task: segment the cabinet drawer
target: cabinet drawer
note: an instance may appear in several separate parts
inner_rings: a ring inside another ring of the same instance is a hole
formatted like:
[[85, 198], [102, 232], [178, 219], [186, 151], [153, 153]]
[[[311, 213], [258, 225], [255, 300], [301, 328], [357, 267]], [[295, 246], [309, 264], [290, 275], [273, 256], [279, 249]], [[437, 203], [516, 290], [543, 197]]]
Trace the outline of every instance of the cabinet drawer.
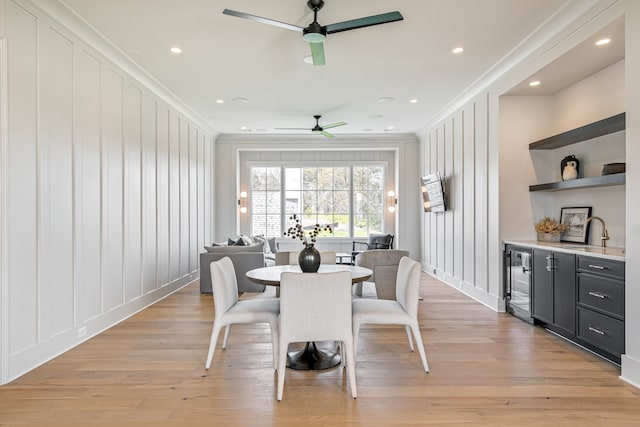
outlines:
[[583, 271], [611, 276], [624, 280], [625, 272], [625, 264], [624, 262], [592, 257], [578, 256], [578, 270]]
[[578, 330], [577, 337], [582, 340], [591, 344], [617, 357], [621, 355], [624, 350], [624, 322], [582, 307], [578, 307]]
[[578, 284], [578, 304], [595, 309], [620, 318], [624, 318], [625, 302], [625, 293], [624, 282], [580, 272], [577, 276]]

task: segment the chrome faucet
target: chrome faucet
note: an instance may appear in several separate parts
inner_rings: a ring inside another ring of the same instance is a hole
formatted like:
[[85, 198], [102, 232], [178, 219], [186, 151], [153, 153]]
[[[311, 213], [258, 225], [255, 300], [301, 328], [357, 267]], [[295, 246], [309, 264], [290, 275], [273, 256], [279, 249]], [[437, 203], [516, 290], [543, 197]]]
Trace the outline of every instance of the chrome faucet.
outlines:
[[608, 232], [606, 228], [605, 223], [602, 218], [596, 216], [592, 216], [587, 219], [585, 223], [585, 228], [589, 222], [590, 221], [595, 219], [600, 221], [602, 225], [601, 243], [601, 247], [606, 247], [606, 241], [610, 239], [609, 238]]

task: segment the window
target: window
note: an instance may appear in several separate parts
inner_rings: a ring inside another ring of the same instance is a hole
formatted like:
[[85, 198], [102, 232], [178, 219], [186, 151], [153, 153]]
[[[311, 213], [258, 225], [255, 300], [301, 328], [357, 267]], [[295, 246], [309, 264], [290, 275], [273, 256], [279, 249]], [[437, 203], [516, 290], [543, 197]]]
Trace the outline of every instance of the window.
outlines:
[[347, 165], [343, 166], [328, 166], [290, 167], [284, 166], [250, 167], [251, 189], [251, 204], [250, 209], [252, 234], [263, 234], [270, 237], [281, 237], [283, 232], [295, 223], [290, 218], [294, 213], [300, 218], [302, 226], [309, 229], [316, 225], [331, 225], [334, 230], [333, 234], [321, 234], [320, 237], [366, 237], [369, 233], [382, 231], [384, 206], [383, 200], [384, 170], [382, 166]]

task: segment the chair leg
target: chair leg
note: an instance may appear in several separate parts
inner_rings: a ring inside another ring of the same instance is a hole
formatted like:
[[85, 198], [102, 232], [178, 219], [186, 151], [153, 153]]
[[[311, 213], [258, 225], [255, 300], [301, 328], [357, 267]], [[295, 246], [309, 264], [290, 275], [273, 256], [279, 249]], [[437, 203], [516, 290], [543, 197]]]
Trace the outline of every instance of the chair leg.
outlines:
[[360, 297], [362, 297], [363, 293], [363, 282], [359, 282], [355, 284], [355, 294]]
[[277, 318], [269, 323], [272, 340], [273, 355], [274, 363], [274, 369], [278, 370], [278, 360], [279, 342], [278, 323]]
[[282, 400], [284, 384], [284, 380], [286, 368], [287, 351], [289, 342], [281, 339], [283, 338], [279, 336], [278, 362], [277, 375], [277, 400], [280, 401]]
[[229, 334], [230, 332], [231, 326], [229, 323], [227, 326], [226, 324], [225, 331], [223, 341], [222, 349], [225, 350], [226, 348], [227, 343]]
[[418, 324], [416, 322], [410, 326], [413, 333], [423, 366], [426, 373], [428, 373], [429, 369], [423, 344]]
[[411, 335], [411, 330], [409, 326], [407, 325], [405, 325], [405, 329], [409, 344], [410, 349], [413, 353], [414, 349], [413, 342]]
[[220, 326], [216, 321], [214, 323], [211, 336], [209, 349], [206, 361], [205, 367], [207, 370], [209, 369], [214, 355], [215, 349], [220, 331]]
[[342, 346], [344, 347], [344, 353], [346, 356], [346, 367], [349, 378], [351, 393], [353, 399], [357, 399], [357, 390], [356, 383], [355, 366], [356, 366], [354, 354], [354, 344], [353, 340], [347, 340], [342, 342]]
[[353, 332], [353, 353], [354, 359], [357, 359], [357, 351], [359, 334], [360, 326], [360, 321], [354, 319], [353, 322], [352, 328]]

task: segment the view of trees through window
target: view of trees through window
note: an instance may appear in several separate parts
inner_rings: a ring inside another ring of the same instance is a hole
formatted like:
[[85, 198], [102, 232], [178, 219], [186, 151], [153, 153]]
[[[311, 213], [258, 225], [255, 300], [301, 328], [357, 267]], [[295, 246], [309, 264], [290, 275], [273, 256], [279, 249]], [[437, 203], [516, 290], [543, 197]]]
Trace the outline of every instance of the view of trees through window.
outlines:
[[333, 233], [323, 232], [318, 237], [366, 237], [369, 233], [382, 231], [384, 174], [382, 166], [284, 167], [269, 167], [250, 167], [251, 192], [250, 207], [252, 234], [263, 234], [270, 237], [281, 237], [284, 231], [294, 225], [293, 214], [297, 215], [304, 229], [311, 230], [316, 224], [332, 226]]

